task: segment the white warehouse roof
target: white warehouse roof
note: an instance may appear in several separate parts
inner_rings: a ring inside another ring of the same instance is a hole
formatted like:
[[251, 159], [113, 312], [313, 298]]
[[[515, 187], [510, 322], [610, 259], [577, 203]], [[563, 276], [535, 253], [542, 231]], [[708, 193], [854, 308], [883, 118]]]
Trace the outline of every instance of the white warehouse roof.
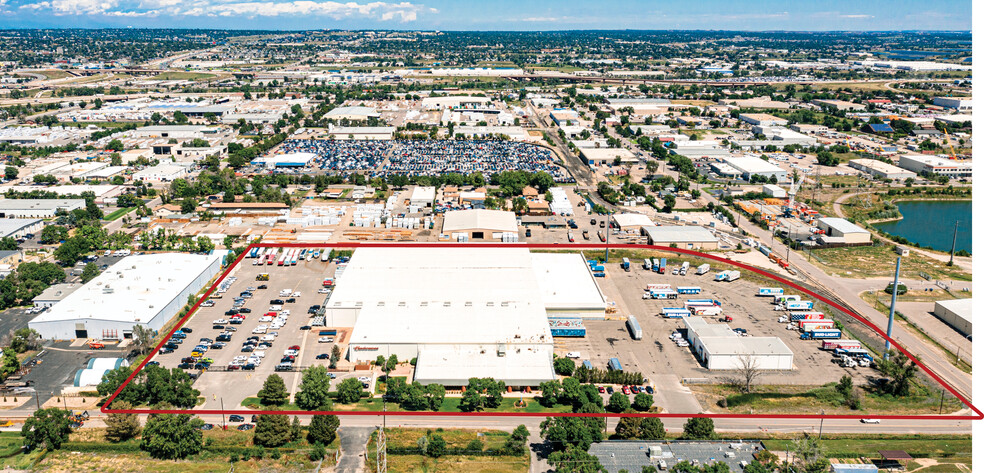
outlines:
[[499, 232], [518, 232], [518, 227], [515, 214], [508, 211], [479, 209], [478, 209], [445, 212], [443, 228], [443, 233], [450, 233], [463, 230], [480, 229], [487, 229]]
[[621, 228], [639, 226], [639, 227], [648, 226], [655, 226], [654, 222], [646, 215], [634, 213], [623, 213], [614, 215], [613, 218], [618, 226]]
[[838, 231], [843, 234], [861, 233], [868, 234], [868, 231], [845, 219], [837, 217], [825, 217], [818, 220], [829, 227]]
[[224, 256], [222, 251], [207, 255], [196, 255], [184, 253], [162, 253], [131, 256], [122, 259], [89, 282], [69, 295], [46, 312], [33, 319], [30, 324], [88, 319], [118, 322], [147, 324], [195, 279]]
[[748, 173], [752, 175], [757, 174], [775, 173], [779, 172], [784, 173], [787, 171], [767, 161], [757, 157], [728, 157], [724, 158], [725, 162], [742, 172]]

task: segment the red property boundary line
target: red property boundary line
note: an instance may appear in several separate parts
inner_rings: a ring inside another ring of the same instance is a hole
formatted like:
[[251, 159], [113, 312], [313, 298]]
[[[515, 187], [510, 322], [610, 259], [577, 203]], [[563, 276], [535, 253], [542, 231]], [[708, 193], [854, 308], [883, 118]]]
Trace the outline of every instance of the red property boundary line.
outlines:
[[104, 413], [165, 414], [256, 414], [301, 415], [378, 416], [409, 416], [422, 417], [463, 416], [486, 417], [638, 417], [683, 418], [701, 417], [712, 418], [799, 419], [861, 419], [873, 417], [869, 415], [833, 414], [829, 415], [811, 414], [644, 413], [538, 413], [516, 412], [448, 412], [418, 411], [324, 411], [226, 409], [113, 409], [109, 407], [114, 400], [145, 366], [175, 332], [182, 327], [233, 269], [242, 261], [252, 248], [361, 248], [519, 248], [553, 250], [565, 250], [632, 249], [656, 250], [699, 257], [734, 266], [760, 275], [807, 294], [852, 317], [874, 331], [912, 361], [950, 393], [973, 411], [976, 415], [877, 415], [882, 419], [927, 420], [984, 420], [984, 413], [973, 405], [969, 400], [879, 328], [855, 312], [787, 279], [764, 270], [739, 262], [692, 250], [654, 245], [616, 244], [598, 246], [579, 244], [481, 243], [377, 243], [343, 242], [329, 244], [321, 243], [255, 243], [248, 246], [242, 253], [221, 275], [187, 313], [158, 344], [153, 351], [112, 395], [99, 410]]

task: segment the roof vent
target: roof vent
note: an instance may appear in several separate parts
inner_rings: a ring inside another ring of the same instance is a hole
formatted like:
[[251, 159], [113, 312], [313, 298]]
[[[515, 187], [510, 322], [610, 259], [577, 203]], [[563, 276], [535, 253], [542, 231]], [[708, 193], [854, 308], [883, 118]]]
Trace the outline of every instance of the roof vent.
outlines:
[[466, 301], [464, 305], [466, 306], [464, 307], [472, 307], [473, 305], [474, 304], [470, 301]]
[[443, 304], [444, 307], [449, 307], [451, 306], [451, 302], [449, 301], [445, 301]]

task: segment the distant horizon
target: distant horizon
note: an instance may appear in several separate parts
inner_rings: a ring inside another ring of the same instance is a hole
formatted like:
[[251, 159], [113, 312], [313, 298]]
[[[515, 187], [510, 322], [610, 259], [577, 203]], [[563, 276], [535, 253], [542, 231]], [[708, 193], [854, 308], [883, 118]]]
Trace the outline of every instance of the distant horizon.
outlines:
[[917, 0], [870, 0], [863, 2], [840, 0], [806, 3], [792, 3], [782, 0], [705, 0], [701, 2], [666, 0], [656, 3], [644, 0], [624, 0], [615, 6], [603, 2], [578, 0], [542, 0], [533, 4], [520, 0], [362, 0], [345, 2], [332, 0], [0, 0], [0, 29], [117, 28], [157, 28], [181, 25], [191, 29], [255, 30], [251, 25], [262, 25], [264, 31], [305, 31], [317, 29], [423, 31], [614, 31], [618, 30], [788, 32], [831, 32], [970, 31], [972, 27], [972, 0], [940, 0], [931, 4]]
[[788, 30], [774, 29], [770, 30], [738, 29], [636, 29], [632, 28], [618, 29], [611, 28], [589, 29], [548, 29], [530, 30], [508, 29], [477, 29], [465, 30], [443, 29], [426, 29], [412, 28], [408, 29], [390, 28], [280, 28], [274, 29], [206, 27], [180, 28], [157, 26], [68, 26], [8, 27], [0, 24], [0, 31], [45, 30], [119, 30], [130, 29], [134, 30], [207, 31], [227, 31], [300, 32], [327, 31], [352, 32], [387, 32], [410, 33], [462, 33], [485, 32], [505, 33], [578, 32], [637, 32], [641, 33], [656, 32], [697, 32], [720, 33], [848, 33], [853, 34], [898, 33], [971, 34], [973, 30], [949, 30], [945, 29], [933, 30]]

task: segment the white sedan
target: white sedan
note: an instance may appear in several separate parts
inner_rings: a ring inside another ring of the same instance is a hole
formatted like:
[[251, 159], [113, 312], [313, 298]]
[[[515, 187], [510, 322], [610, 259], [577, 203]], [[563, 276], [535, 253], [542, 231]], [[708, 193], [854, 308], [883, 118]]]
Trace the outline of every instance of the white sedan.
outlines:
[[319, 343], [331, 343], [334, 341], [332, 337], [320, 337], [318, 340]]
[[221, 318], [213, 320], [213, 324], [218, 324], [223, 325], [228, 323], [228, 320], [224, 318]]

